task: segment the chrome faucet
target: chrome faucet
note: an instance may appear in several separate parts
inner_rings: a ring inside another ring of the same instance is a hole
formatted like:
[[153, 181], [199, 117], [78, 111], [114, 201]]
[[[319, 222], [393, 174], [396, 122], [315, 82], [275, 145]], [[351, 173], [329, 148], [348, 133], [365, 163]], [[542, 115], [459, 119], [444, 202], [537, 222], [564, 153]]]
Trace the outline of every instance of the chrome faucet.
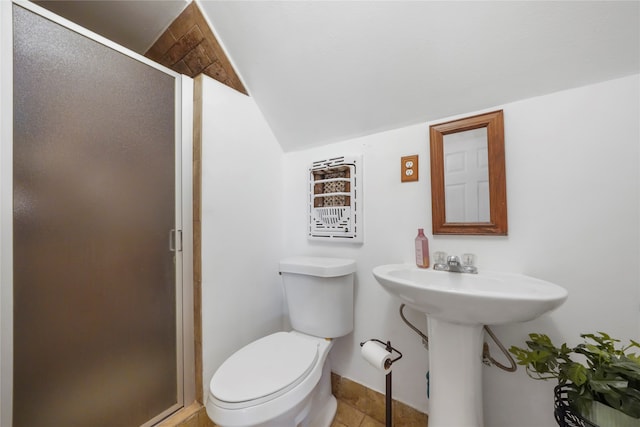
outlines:
[[[433, 266], [434, 270], [462, 273], [477, 274], [478, 272], [477, 267], [474, 265], [475, 261], [475, 255], [471, 254], [462, 254], [463, 261], [461, 262], [459, 257], [454, 255], [447, 257], [444, 252], [437, 252], [435, 255], [435, 262]], [[446, 256], [446, 262], [444, 261]]]

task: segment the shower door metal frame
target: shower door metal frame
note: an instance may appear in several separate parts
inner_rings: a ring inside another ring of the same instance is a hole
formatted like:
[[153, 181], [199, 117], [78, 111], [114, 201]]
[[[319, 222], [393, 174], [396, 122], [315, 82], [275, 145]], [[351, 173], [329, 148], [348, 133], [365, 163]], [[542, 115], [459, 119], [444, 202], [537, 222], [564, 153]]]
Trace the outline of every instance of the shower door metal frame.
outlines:
[[175, 81], [175, 201], [175, 229], [182, 231], [182, 246], [175, 251], [176, 267], [176, 293], [177, 403], [142, 426], [151, 426], [195, 400], [195, 376], [193, 276], [193, 220], [192, 209], [193, 191], [192, 166], [193, 146], [193, 80], [179, 74], [49, 11], [25, 0], [0, 0], [0, 426], [12, 426], [13, 380], [13, 155], [13, 6], [17, 5], [92, 40], [173, 77]]

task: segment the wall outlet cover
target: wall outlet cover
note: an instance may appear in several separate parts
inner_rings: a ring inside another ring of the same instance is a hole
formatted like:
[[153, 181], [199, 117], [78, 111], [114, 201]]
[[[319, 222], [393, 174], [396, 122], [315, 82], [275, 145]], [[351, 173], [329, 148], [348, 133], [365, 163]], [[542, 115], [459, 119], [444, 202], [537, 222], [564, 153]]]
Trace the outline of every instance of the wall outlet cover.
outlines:
[[401, 157], [401, 182], [419, 181], [418, 168], [418, 155], [407, 156]]

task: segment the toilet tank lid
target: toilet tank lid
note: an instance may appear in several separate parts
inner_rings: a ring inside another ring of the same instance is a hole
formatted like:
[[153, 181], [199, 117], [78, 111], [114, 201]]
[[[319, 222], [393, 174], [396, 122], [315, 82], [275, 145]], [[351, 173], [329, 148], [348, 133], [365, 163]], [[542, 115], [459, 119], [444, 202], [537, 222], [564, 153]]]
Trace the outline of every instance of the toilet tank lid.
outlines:
[[356, 272], [356, 263], [353, 259], [317, 257], [309, 257], [300, 256], [287, 258], [280, 261], [280, 273], [291, 273], [308, 275], [320, 277], [335, 277], [342, 276]]

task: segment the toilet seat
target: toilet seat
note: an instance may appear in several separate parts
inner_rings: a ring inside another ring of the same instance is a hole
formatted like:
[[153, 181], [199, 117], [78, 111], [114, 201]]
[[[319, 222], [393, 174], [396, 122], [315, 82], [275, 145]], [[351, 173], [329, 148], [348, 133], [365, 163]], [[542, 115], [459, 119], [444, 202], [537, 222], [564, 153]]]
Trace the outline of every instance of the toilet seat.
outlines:
[[286, 393], [304, 380], [314, 367], [318, 358], [318, 343], [299, 335], [283, 332], [278, 332], [260, 339], [249, 344], [236, 352], [223, 363], [213, 376], [210, 383], [211, 396], [219, 407], [231, 409], [237, 409], [257, 405], [276, 398]]

